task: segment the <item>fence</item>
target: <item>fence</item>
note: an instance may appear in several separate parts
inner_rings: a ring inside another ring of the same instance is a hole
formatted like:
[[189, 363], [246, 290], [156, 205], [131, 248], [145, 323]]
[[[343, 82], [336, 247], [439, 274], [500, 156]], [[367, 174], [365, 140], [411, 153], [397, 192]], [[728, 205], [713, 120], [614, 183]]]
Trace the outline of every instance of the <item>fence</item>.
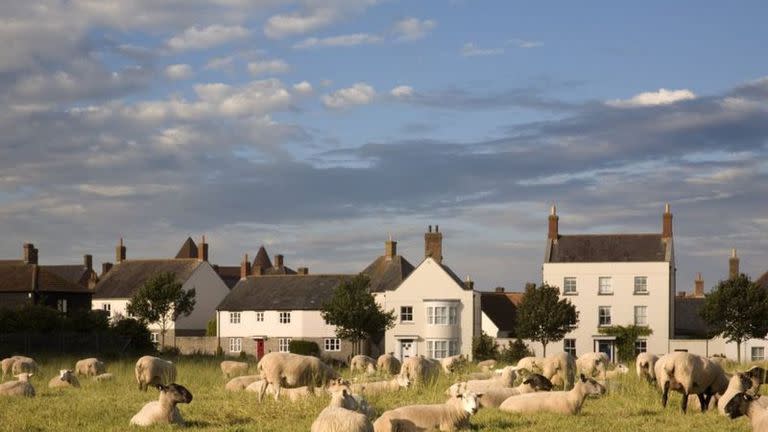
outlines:
[[22, 333], [0, 334], [0, 357], [5, 357], [14, 354], [28, 354], [32, 355], [41, 353], [50, 354], [82, 354], [86, 353], [119, 355], [124, 353], [129, 346], [132, 338], [126, 337], [119, 337], [109, 333], [86, 333], [60, 332], [51, 334], [29, 333]]

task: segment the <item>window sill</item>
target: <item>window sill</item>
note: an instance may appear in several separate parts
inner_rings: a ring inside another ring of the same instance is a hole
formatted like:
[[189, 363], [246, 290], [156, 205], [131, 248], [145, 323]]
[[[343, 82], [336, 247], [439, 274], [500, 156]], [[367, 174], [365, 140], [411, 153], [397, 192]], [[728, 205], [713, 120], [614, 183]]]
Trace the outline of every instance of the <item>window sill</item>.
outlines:
[[404, 325], [413, 325], [416, 323], [413, 321], [400, 321], [399, 324]]
[[563, 295], [566, 296], [578, 296], [578, 292], [564, 292]]
[[598, 328], [603, 328], [610, 327], [613, 325], [611, 324], [600, 324], [599, 323]]
[[648, 291], [637, 291], [633, 292], [633, 295], [646, 296], [650, 294]]
[[614, 294], [613, 292], [607, 293], [602, 293], [598, 292], [597, 295], [600, 296], [613, 296]]

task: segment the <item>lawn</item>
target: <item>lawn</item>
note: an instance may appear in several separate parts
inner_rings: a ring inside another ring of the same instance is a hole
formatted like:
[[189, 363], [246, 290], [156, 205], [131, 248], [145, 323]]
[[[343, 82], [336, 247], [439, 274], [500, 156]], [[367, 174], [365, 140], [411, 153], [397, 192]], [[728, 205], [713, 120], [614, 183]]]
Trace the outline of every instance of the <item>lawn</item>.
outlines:
[[[57, 374], [59, 369], [74, 366], [75, 358], [38, 359], [42, 371], [32, 380], [38, 395], [31, 399], [0, 397], [0, 431], [121, 431], [127, 429], [130, 418], [148, 401], [157, 399], [157, 392], [152, 389], [145, 393], [138, 390], [133, 374], [134, 360], [108, 361], [108, 370], [117, 376], [114, 382], [98, 383], [81, 377], [81, 389], [54, 390], [47, 388], [48, 380]], [[686, 416], [679, 412], [679, 395], [673, 395], [667, 408], [662, 410], [659, 392], [631, 374], [615, 382], [615, 388], [601, 398], [587, 400], [583, 412], [578, 416], [570, 417], [547, 414], [528, 416], [507, 414], [495, 409], [481, 410], [471, 421], [477, 431], [521, 430], [530, 431], [605, 431], [611, 432], [647, 430], [656, 431], [724, 431], [750, 431], [747, 419], [730, 420], [714, 412], [704, 414], [691, 410]], [[316, 416], [330, 399], [326, 395], [299, 403], [266, 399], [260, 404], [253, 393], [231, 393], [224, 390], [224, 380], [218, 366], [219, 360], [210, 358], [178, 358], [177, 362], [178, 374], [177, 382], [187, 387], [195, 397], [190, 405], [179, 405], [184, 417], [190, 425], [189, 430], [261, 431], [307, 431]], [[434, 385], [368, 399], [379, 414], [389, 408], [416, 403], [439, 403], [445, 400], [444, 390], [453, 381], [444, 376]], [[149, 430], [170, 428], [166, 426]]]

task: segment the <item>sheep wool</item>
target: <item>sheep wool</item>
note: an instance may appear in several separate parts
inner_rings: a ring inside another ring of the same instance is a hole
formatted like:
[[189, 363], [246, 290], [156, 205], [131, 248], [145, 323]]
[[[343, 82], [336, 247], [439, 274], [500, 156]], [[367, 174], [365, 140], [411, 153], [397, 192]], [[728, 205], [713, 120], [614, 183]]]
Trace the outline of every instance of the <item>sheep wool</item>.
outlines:
[[746, 415], [750, 420], [753, 432], [768, 432], [768, 411], [757, 402], [761, 399], [765, 399], [758, 396], [753, 396], [746, 393], [736, 393], [725, 406], [725, 410], [726, 414], [729, 418], [734, 419]]
[[353, 372], [364, 372], [370, 374], [376, 373], [376, 367], [377, 361], [370, 357], [365, 355], [357, 355], [351, 358], [350, 365], [350, 370]]
[[390, 380], [361, 383], [355, 383], [351, 385], [351, 390], [356, 393], [360, 393], [368, 395], [371, 395], [397, 391], [401, 389], [405, 389], [409, 387], [411, 382], [409, 377], [399, 375]]
[[652, 382], [656, 380], [655, 370], [654, 370], [656, 362], [658, 361], [659, 357], [653, 354], [647, 353], [639, 353], [636, 359], [636, 372], [638, 377], [647, 381]]
[[50, 388], [79, 388], [80, 384], [78, 379], [75, 374], [72, 370], [60, 370], [58, 375], [54, 377], [49, 381], [48, 386]]
[[111, 373], [103, 373], [93, 377], [93, 380], [97, 382], [101, 382], [110, 381], [114, 379], [114, 375]]
[[391, 375], [398, 374], [401, 368], [401, 364], [400, 360], [395, 357], [393, 353], [386, 353], [378, 357], [377, 362], [377, 370], [385, 372]]
[[587, 396], [592, 395], [600, 395], [605, 393], [605, 387], [593, 379], [589, 378], [582, 374], [572, 389], [568, 391], [561, 391], [528, 393], [510, 397], [501, 404], [499, 408], [503, 411], [522, 413], [548, 412], [569, 415], [575, 415], [579, 413]]
[[[338, 373], [319, 359], [315, 357], [289, 353], [274, 352], [264, 355], [258, 365], [261, 378], [269, 385], [273, 386], [275, 390], [275, 399], [278, 399], [283, 385], [289, 388], [302, 386], [317, 387], [323, 387], [332, 379], [340, 378]], [[264, 391], [259, 392], [259, 399], [263, 398], [267, 386], [262, 386]]]
[[232, 379], [225, 384], [225, 390], [230, 391], [242, 391], [255, 383], [260, 382], [260, 375], [250, 375], [244, 376], [236, 377]]
[[39, 368], [35, 360], [29, 357], [17, 356], [16, 360], [12, 363], [12, 372], [14, 376], [18, 375], [22, 373], [28, 373], [33, 374], [37, 372]]
[[313, 423], [310, 430], [312, 432], [373, 432], [373, 427], [370, 421], [365, 414], [357, 412], [346, 407], [350, 395], [346, 389], [342, 389], [333, 393], [329, 406], [322, 411]]
[[673, 390], [682, 393], [681, 410], [687, 412], [688, 396], [692, 394], [699, 395], [702, 412], [707, 409], [714, 395], [723, 395], [728, 385], [728, 379], [720, 366], [704, 357], [684, 352], [674, 352], [666, 355], [658, 360], [655, 368], [657, 380], [662, 391], [662, 405], [666, 407], [669, 391]]
[[434, 381], [439, 375], [441, 368], [439, 362], [426, 358], [422, 355], [417, 355], [419, 356], [407, 357], [402, 363], [400, 374], [410, 379], [414, 383], [424, 383]]
[[0, 384], [0, 396], [10, 396], [33, 397], [35, 396], [35, 389], [29, 381], [29, 378], [34, 374], [28, 373], [23, 373], [16, 375], [17, 380], [13, 381], [10, 381]]
[[550, 391], [552, 388], [552, 383], [547, 379], [541, 375], [537, 374], [533, 374], [528, 377], [518, 386], [509, 388], [497, 388], [491, 389], [479, 395], [479, 401], [482, 408], [497, 408], [507, 399], [512, 396], [540, 391]]
[[737, 394], [747, 392], [752, 386], [752, 379], [747, 373], [735, 373], [730, 379], [726, 390], [717, 402], [717, 406], [718, 410], [721, 415], [726, 415], [725, 407], [732, 398]]
[[135, 376], [140, 390], [146, 391], [149, 385], [166, 384], [170, 384], [176, 380], [176, 368], [173, 362], [150, 356], [143, 356], [137, 362], [135, 366]]
[[105, 363], [96, 358], [88, 358], [77, 361], [74, 370], [77, 375], [91, 376], [95, 376], [103, 374], [106, 372], [106, 368]]
[[604, 353], [600, 352], [591, 352], [580, 355], [576, 361], [576, 366], [579, 373], [582, 373], [586, 376], [591, 377], [600, 376], [605, 373], [607, 365], [609, 362], [608, 356]]
[[249, 367], [248, 363], [243, 362], [231, 361], [221, 361], [220, 367], [225, 378], [228, 379], [236, 376], [243, 375], [247, 373]]
[[516, 377], [516, 367], [507, 367], [502, 370], [501, 375], [496, 376], [483, 380], [470, 380], [452, 385], [446, 393], [451, 396], [455, 396], [461, 393], [468, 392], [483, 393], [493, 389], [506, 388], [513, 388]]
[[167, 386], [158, 383], [156, 387], [160, 392], [158, 400], [145, 404], [139, 412], [131, 418], [130, 425], [145, 426], [150, 426], [156, 424], [175, 424], [185, 426], [185, 423], [177, 407], [177, 403], [190, 403], [193, 398], [191, 392], [183, 386], [178, 384], [173, 383]]
[[429, 430], [452, 431], [469, 428], [470, 424], [470, 417], [477, 413], [480, 406], [476, 393], [469, 392], [462, 395], [453, 397], [443, 404], [405, 406], [384, 412], [373, 424], [375, 432], [416, 431]]

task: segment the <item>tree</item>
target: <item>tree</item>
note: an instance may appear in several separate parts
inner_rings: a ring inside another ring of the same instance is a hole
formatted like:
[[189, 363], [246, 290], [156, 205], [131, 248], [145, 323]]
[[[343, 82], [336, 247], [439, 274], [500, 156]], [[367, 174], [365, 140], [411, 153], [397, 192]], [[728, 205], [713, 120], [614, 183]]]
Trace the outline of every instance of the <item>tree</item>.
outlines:
[[491, 359], [495, 359], [498, 355], [498, 349], [495, 339], [484, 332], [482, 332], [479, 336], [473, 339], [473, 358], [479, 361]]
[[499, 354], [500, 360], [506, 363], [515, 364], [523, 358], [535, 355], [519, 337], [513, 342], [509, 341], [506, 347], [503, 348]]
[[558, 288], [543, 284], [538, 287], [532, 284], [526, 286], [526, 290], [518, 307], [516, 331], [518, 337], [540, 342], [543, 346], [543, 355], [546, 356], [546, 347], [548, 343], [562, 340], [567, 333], [576, 327], [578, 320], [578, 313], [574, 305], [567, 299], [560, 299]]
[[719, 282], [713, 291], [706, 296], [700, 314], [714, 335], [721, 335], [729, 342], [736, 342], [739, 362], [741, 361], [741, 343], [752, 338], [764, 338], [768, 332], [768, 292], [756, 284], [745, 274], [738, 275], [740, 276]]
[[394, 326], [395, 320], [395, 315], [394, 311], [385, 312], [376, 302], [373, 296], [369, 291], [369, 278], [361, 273], [350, 280], [341, 283], [334, 291], [333, 297], [321, 307], [321, 316], [328, 324], [336, 326], [336, 336], [341, 339], [347, 339], [352, 341], [354, 354], [360, 354], [361, 342], [367, 339], [380, 339], [383, 333]]
[[157, 274], [148, 279], [131, 299], [127, 307], [127, 313], [146, 323], [156, 323], [160, 326], [161, 340], [161, 347], [165, 346], [164, 339], [169, 325], [180, 317], [189, 316], [193, 310], [196, 302], [194, 287], [186, 292], [177, 280], [175, 274], [166, 272]]
[[636, 356], [635, 348], [636, 342], [639, 337], [649, 336], [653, 333], [651, 329], [645, 326], [638, 326], [634, 325], [624, 326], [617, 325], [608, 327], [600, 328], [599, 333], [615, 337], [616, 346], [618, 351], [617, 356], [621, 362], [632, 362]]

